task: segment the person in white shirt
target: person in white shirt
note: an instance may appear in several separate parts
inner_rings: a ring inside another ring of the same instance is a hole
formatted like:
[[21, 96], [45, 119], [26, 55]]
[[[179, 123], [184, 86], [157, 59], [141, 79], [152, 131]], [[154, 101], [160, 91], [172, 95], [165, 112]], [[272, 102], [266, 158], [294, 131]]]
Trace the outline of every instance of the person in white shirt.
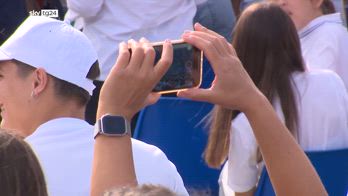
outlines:
[[[89, 195], [90, 190], [93, 154], [93, 127], [84, 121], [84, 113], [86, 105], [94, 88], [93, 82], [89, 79], [98, 76], [97, 55], [91, 43], [85, 35], [64, 22], [40, 16], [30, 16], [0, 48], [1, 53], [0, 66], [1, 75], [0, 83], [1, 127], [16, 130], [24, 136], [39, 158], [47, 181], [49, 195]], [[183, 182], [175, 167], [167, 158], [163, 152], [156, 147], [136, 140], [132, 140], [134, 162], [137, 179], [140, 184], [146, 183], [163, 185], [180, 195], [188, 195]]]
[[172, 39], [170, 40], [180, 39], [181, 34], [186, 30], [192, 30], [193, 24], [193, 19], [196, 13], [197, 8], [196, 4], [200, 4], [207, 0], [178, 0], [170, 1], [154, 0], [150, 1], [138, 0], [114, 1], [92, 0], [67, 0], [68, 12], [65, 20], [71, 21], [80, 16], [83, 20], [83, 32], [91, 41], [97, 52], [102, 74], [95, 80], [96, 88], [90, 103], [87, 107], [86, 115], [86, 119], [89, 123], [94, 124], [99, 92], [104, 80], [115, 62], [118, 52], [118, 43], [131, 39], [138, 40], [143, 37], [152, 42], [162, 41], [166, 39]]
[[[243, 12], [236, 26], [232, 44], [244, 67], [256, 85], [272, 104], [278, 115], [304, 150], [322, 150], [337, 149], [348, 147], [348, 96], [342, 81], [334, 72], [327, 70], [306, 70], [301, 54], [300, 42], [294, 25], [289, 16], [276, 4], [268, 3], [258, 3], [250, 6]], [[205, 158], [209, 165], [217, 167], [222, 164], [228, 154], [228, 184], [237, 195], [253, 195], [258, 179], [263, 160], [251, 126], [243, 112], [239, 114], [235, 111], [216, 106], [209, 138], [209, 143], [206, 150]], [[231, 126], [231, 118], [235, 116]]]
[[329, 69], [337, 73], [341, 77], [345, 84], [346, 88], [348, 88], [348, 68], [347, 64], [348, 60], [348, 33], [346, 28], [343, 24], [343, 21], [340, 13], [330, 13], [330, 7], [334, 7], [330, 0], [287, 0], [283, 1], [273, 0], [269, 1], [276, 1], [288, 14], [292, 19], [296, 26], [300, 38], [301, 44], [302, 52], [306, 65], [313, 69]]

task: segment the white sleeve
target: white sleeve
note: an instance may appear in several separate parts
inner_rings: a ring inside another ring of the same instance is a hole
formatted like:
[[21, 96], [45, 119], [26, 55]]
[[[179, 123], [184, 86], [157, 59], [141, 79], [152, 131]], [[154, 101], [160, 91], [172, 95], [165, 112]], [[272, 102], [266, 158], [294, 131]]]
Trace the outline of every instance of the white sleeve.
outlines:
[[158, 148], [157, 155], [158, 153], [158, 158], [155, 164], [157, 168], [162, 168], [163, 175], [167, 174], [166, 175], [168, 176], [164, 176], [163, 180], [167, 179], [168, 183], [171, 181], [171, 185], [172, 189], [177, 195], [184, 196], [188, 196], [188, 193], [184, 185], [182, 178], [178, 172], [175, 165], [170, 161], [164, 153], [164, 152], [159, 149]]
[[175, 166], [167, 157], [164, 152], [157, 147], [140, 141], [132, 138], [132, 147], [133, 155], [135, 170], [137, 178], [139, 184], [158, 184], [168, 188], [173, 191], [178, 195], [182, 195], [186, 196], [188, 193], [185, 187], [182, 179]]
[[232, 123], [229, 149], [228, 166], [228, 184], [234, 192], [244, 192], [248, 191], [257, 185], [258, 177], [257, 150], [258, 146], [251, 127], [245, 115], [242, 112]]
[[104, 0], [67, 0], [67, 7], [75, 12], [80, 16], [84, 18], [87, 18], [92, 17], [97, 15], [97, 14], [101, 9], [104, 2]]

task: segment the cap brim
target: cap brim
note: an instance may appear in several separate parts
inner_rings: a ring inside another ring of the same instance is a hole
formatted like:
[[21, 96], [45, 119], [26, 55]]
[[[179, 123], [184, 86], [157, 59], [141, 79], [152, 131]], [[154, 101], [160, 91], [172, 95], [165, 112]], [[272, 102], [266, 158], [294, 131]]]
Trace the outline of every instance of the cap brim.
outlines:
[[5, 54], [7, 53], [4, 53], [0, 48], [0, 61], [12, 60], [14, 58], [9, 57], [9, 56]]

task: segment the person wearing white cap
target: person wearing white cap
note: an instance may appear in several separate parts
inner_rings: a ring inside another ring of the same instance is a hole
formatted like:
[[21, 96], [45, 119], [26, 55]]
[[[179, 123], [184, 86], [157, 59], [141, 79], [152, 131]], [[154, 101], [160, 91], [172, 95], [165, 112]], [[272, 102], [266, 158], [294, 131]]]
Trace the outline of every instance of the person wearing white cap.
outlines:
[[[93, 153], [93, 127], [83, 120], [85, 108], [94, 88], [93, 82], [88, 77], [92, 79], [98, 75], [97, 55], [89, 40], [82, 33], [65, 23], [57, 20], [39, 16], [29, 16], [16, 31], [0, 48], [0, 102], [2, 122], [0, 127], [15, 130], [23, 135], [36, 153], [39, 159], [46, 177], [49, 195], [89, 195], [90, 189]], [[167, 187], [180, 195], [188, 195], [182, 180], [175, 167], [167, 158], [162, 151], [155, 147], [136, 140], [132, 140], [132, 145], [135, 169], [139, 184], [147, 183], [158, 184]]]

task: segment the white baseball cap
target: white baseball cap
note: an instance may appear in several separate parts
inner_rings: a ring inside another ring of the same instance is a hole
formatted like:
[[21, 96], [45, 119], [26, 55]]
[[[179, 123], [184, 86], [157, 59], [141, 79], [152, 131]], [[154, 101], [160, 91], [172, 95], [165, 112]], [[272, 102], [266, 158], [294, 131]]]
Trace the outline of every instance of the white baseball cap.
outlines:
[[97, 54], [91, 43], [84, 34], [66, 23], [58, 20], [42, 16], [29, 16], [18, 28], [0, 48], [0, 61], [10, 60], [14, 59], [20, 61], [36, 68], [42, 68], [51, 75], [68, 82], [76, 85], [86, 90], [91, 95], [94, 88], [93, 81], [87, 78], [86, 77], [93, 63], [97, 61]]

